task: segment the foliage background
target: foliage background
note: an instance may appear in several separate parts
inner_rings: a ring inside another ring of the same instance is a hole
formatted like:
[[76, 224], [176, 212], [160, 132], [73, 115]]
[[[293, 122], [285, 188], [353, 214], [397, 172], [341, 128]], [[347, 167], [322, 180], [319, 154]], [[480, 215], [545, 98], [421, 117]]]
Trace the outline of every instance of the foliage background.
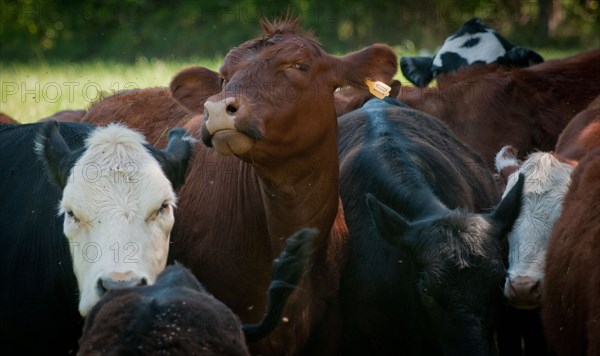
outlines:
[[480, 17], [515, 43], [532, 47], [579, 48], [592, 48], [600, 46], [599, 0], [466, 0], [415, 0], [401, 1], [379, 0], [324, 0], [264, 1], [242, 0], [103, 0], [0, 0], [0, 53], [2, 61], [61, 60], [77, 61], [95, 59], [134, 62], [138, 57], [169, 59], [188, 57], [222, 57], [231, 47], [257, 35], [261, 31], [257, 23], [261, 17], [273, 18], [289, 10], [303, 18], [303, 27], [313, 29], [329, 52], [341, 52], [356, 49], [375, 42], [385, 42], [409, 51], [425, 48], [433, 50], [442, 43], [444, 38], [458, 29], [463, 22], [474, 16]]
[[315, 32], [329, 53], [340, 54], [358, 49], [375, 42], [383, 42], [393, 46], [399, 56], [418, 54], [422, 50], [433, 53], [446, 37], [458, 30], [463, 22], [477, 15], [514, 43], [537, 50], [547, 59], [564, 57], [600, 46], [600, 19], [599, 0], [410, 0], [406, 1], [374, 0], [304, 0], [282, 1], [214, 0], [0, 0], [0, 111], [22, 122], [33, 122], [62, 110], [85, 109], [102, 97], [123, 89], [168, 86], [171, 77], [183, 68], [192, 65], [201, 65], [216, 70], [228, 49], [260, 34], [259, 19], [279, 17], [288, 11], [302, 18], [302, 26]]

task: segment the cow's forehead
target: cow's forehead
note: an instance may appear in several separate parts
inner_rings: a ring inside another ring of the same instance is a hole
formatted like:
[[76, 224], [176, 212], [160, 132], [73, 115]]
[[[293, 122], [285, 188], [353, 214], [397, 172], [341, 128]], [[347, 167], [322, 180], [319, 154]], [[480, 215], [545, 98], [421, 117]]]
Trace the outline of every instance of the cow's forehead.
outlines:
[[[472, 34], [464, 34], [458, 37], [451, 37], [446, 40], [441, 48], [434, 57], [433, 62], [434, 67], [456, 70], [463, 65], [469, 65], [476, 62], [491, 63], [506, 53], [506, 50], [492, 29]], [[456, 64], [463, 61], [465, 63]], [[458, 63], [452, 63], [453, 61]]]
[[458, 267], [460, 269], [467, 267], [473, 262], [487, 259], [491, 261], [497, 257], [497, 247], [492, 238], [496, 231], [490, 221], [480, 215], [472, 214], [468, 215], [460, 209], [449, 213], [446, 217], [428, 222], [422, 230], [421, 243], [419, 247], [424, 262], [434, 270]]
[[478, 19], [472, 19], [463, 24], [463, 26], [457, 32], [450, 36], [447, 40], [448, 40], [460, 37], [466, 34], [472, 34], [484, 32], [493, 31], [492, 29], [484, 24]]
[[277, 34], [272, 37], [249, 41], [230, 51], [225, 58], [220, 70], [222, 74], [230, 74], [238, 70], [248, 64], [260, 60], [285, 59], [294, 60], [298, 60], [303, 58], [308, 59], [312, 57], [319, 57], [324, 53], [316, 40], [296, 34]]
[[174, 198], [174, 193], [169, 182], [158, 163], [150, 153], [146, 150], [143, 136], [124, 127], [113, 127], [106, 129], [98, 129], [92, 133], [86, 142], [86, 149], [73, 167], [63, 193], [63, 203], [73, 204], [79, 207], [100, 207], [110, 205], [111, 202], [124, 204], [128, 202], [135, 206], [143, 206], [149, 204], [156, 204], [154, 201]]

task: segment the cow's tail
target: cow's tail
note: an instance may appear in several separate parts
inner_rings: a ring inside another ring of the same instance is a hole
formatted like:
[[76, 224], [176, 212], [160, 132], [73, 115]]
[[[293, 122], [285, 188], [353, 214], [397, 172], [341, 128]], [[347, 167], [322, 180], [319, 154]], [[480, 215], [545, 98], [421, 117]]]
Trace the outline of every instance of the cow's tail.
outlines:
[[297, 287], [302, 277], [307, 269], [307, 262], [310, 257], [315, 236], [319, 233], [318, 229], [310, 228], [306, 228], [295, 233], [294, 235], [287, 239], [285, 247], [279, 257], [273, 261], [272, 270], [272, 280], [268, 292], [268, 303], [266, 312], [261, 321], [255, 324], [243, 324], [243, 329], [247, 342], [254, 342], [266, 336], [273, 331], [282, 319], [283, 310], [289, 297]]

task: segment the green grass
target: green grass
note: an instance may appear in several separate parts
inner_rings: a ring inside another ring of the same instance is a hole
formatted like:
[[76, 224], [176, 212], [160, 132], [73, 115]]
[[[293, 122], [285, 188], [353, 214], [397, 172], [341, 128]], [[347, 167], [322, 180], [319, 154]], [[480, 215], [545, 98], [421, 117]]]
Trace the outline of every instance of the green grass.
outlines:
[[178, 62], [170, 62], [142, 59], [133, 64], [111, 63], [107, 62], [63, 63], [0, 64], [0, 111], [12, 117], [22, 123], [34, 122], [62, 110], [86, 109], [102, 95], [106, 96], [123, 89], [168, 86], [171, 79], [179, 70], [192, 65], [201, 65], [214, 70], [218, 68], [218, 62], [211, 60], [189, 60]]
[[[0, 111], [23, 123], [34, 122], [62, 110], [86, 109], [102, 95], [111, 94], [119, 90], [160, 86], [168, 86], [171, 79], [179, 70], [192, 65], [201, 65], [214, 70], [219, 67], [219, 60], [201, 59], [190, 59], [174, 62], [142, 59], [133, 64], [112, 63], [99, 61], [79, 63], [56, 63], [0, 64]], [[582, 51], [563, 51], [548, 49], [536, 49], [547, 59], [560, 58], [575, 54]], [[401, 75], [399, 70], [397, 77], [404, 84], [408, 83]], [[399, 51], [400, 55], [415, 55], [403, 52]]]

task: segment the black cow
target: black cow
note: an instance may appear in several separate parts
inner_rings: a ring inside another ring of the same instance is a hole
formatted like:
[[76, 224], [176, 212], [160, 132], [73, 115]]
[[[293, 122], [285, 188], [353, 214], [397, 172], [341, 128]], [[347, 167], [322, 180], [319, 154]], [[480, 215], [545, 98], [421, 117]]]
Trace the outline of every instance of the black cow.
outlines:
[[401, 62], [401, 69], [405, 77], [418, 87], [426, 87], [430, 81], [442, 74], [458, 70], [462, 67], [477, 64], [497, 63], [504, 66], [513, 67], [526, 67], [543, 62], [543, 58], [534, 51], [514, 45], [493, 29], [484, 24], [477, 18], [473, 18], [463, 24], [460, 30], [446, 39], [443, 45], [433, 57], [402, 57]]
[[282, 315], [287, 299], [297, 286], [305, 270], [306, 262], [310, 257], [314, 238], [318, 233], [318, 229], [303, 229], [285, 241], [286, 246], [278, 258], [273, 261], [272, 281], [269, 288], [269, 300], [266, 313], [260, 323], [242, 325], [238, 317], [227, 306], [207, 292], [190, 271], [179, 264], [169, 266], [159, 275], [155, 285], [111, 291], [97, 303], [86, 320], [83, 334], [80, 340], [80, 355], [93, 355], [105, 353], [116, 355], [153, 354], [186, 355], [249, 355], [246, 342], [254, 342], [269, 334], [282, 319]]
[[[173, 189], [183, 182], [183, 175], [191, 153], [192, 143], [184, 137], [184, 131], [179, 129], [172, 132], [169, 149], [162, 151], [146, 144], [142, 135], [119, 125], [112, 125], [102, 128], [80, 123], [63, 123], [59, 126], [54, 120], [45, 123], [0, 126], [0, 252], [0, 345], [3, 354], [37, 355], [48, 354], [66, 355], [75, 353], [83, 324], [82, 314], [108, 289], [153, 282], [166, 261], [169, 234], [173, 224], [172, 201], [164, 201], [159, 193], [175, 199]], [[140, 169], [135, 176], [115, 165], [120, 158]], [[118, 246], [115, 239], [134, 249], [118, 251]], [[127, 206], [121, 204], [122, 212], [114, 210], [118, 202], [127, 202]], [[122, 181], [127, 176], [137, 178], [135, 182]], [[142, 220], [137, 213], [147, 214]], [[142, 233], [134, 233], [141, 225]], [[156, 195], [146, 193], [150, 188]], [[81, 283], [85, 280], [90, 280], [89, 285]], [[145, 269], [152, 264], [152, 272]], [[109, 219], [106, 210], [111, 210]], [[102, 265], [102, 271], [95, 270]]]
[[495, 310], [502, 297], [504, 274], [501, 237], [510, 229], [519, 211], [522, 182], [493, 210], [500, 198], [494, 181], [485, 164], [475, 153], [455, 138], [446, 126], [431, 116], [405, 107], [399, 102], [388, 98], [384, 100], [372, 99], [361, 108], [339, 117], [340, 193], [350, 234], [347, 266], [342, 279], [341, 295], [344, 320], [343, 331], [344, 354], [469, 355], [495, 354], [494, 332]]

